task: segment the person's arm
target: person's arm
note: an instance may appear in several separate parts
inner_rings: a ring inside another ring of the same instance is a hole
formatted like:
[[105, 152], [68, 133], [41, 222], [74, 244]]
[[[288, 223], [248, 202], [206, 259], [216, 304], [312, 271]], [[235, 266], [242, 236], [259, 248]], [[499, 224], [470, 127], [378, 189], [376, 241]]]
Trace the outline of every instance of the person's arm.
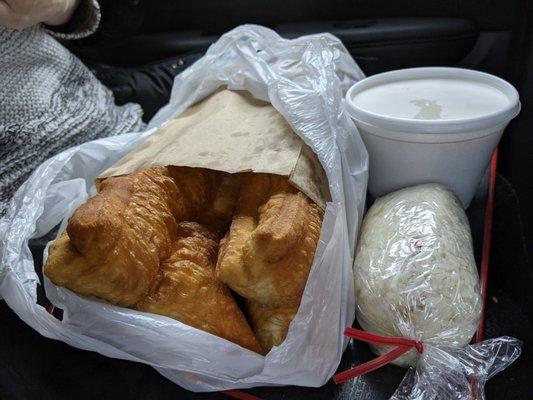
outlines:
[[100, 13], [99, 6], [96, 0], [0, 0], [0, 26], [15, 29], [23, 29], [38, 24], [43, 24], [48, 31], [55, 36], [67, 39], [75, 39], [85, 37], [92, 33], [97, 29], [100, 19]]
[[99, 27], [101, 16], [99, 3], [95, 0], [78, 0], [76, 8], [70, 16], [70, 18], [62, 23], [54, 23], [55, 21], [44, 21], [45, 27], [50, 34], [58, 38], [65, 39], [79, 39], [84, 38], [94, 33]]
[[52, 25], [59, 25], [67, 22], [71, 17], [78, 5], [80, 0], [0, 0], [0, 25], [8, 28], [21, 29], [40, 23], [48, 23]]

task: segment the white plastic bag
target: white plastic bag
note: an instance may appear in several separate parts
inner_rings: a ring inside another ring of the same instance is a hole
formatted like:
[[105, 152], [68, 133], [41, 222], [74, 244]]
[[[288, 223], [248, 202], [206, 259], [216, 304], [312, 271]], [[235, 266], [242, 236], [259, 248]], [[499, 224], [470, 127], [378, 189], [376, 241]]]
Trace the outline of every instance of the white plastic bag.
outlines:
[[246, 89], [259, 99], [270, 101], [288, 121], [294, 130], [316, 153], [327, 175], [332, 199], [327, 205], [320, 240], [298, 313], [291, 324], [286, 340], [264, 358], [223, 339], [168, 318], [127, 309], [79, 296], [44, 279], [47, 297], [65, 312], [60, 322], [36, 303], [36, 286], [39, 282], [28, 246], [28, 239], [43, 235], [58, 223], [64, 224], [75, 208], [94, 192], [93, 181], [96, 176], [149, 136], [154, 130], [102, 139], [72, 148], [43, 163], [17, 192], [8, 208], [7, 217], [0, 222], [0, 295], [21, 318], [44, 336], [61, 340], [75, 347], [96, 351], [106, 356], [148, 363], [169, 379], [190, 390], [204, 391], [286, 384], [313, 386], [322, 386], [335, 371], [345, 346], [342, 330], [353, 322], [354, 314], [352, 265], [356, 236], [364, 205], [368, 168], [367, 153], [354, 125], [342, 109], [343, 95], [349, 86], [364, 76], [339, 40], [326, 33], [287, 41], [264, 27], [246, 25], [223, 35], [204, 56], [175, 79], [171, 100], [151, 121], [150, 128], [156, 127], [170, 118], [177, 116], [193, 103], [207, 96], [222, 85], [232, 89]]

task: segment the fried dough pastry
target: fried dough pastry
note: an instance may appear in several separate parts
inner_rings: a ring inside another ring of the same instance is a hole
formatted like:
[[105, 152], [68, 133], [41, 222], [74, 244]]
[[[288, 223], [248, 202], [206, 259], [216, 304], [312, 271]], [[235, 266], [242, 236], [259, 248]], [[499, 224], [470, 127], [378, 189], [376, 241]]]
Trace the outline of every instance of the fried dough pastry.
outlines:
[[236, 205], [242, 178], [241, 174], [233, 174], [221, 173], [220, 183], [218, 186], [211, 203], [206, 210], [201, 213], [198, 218], [198, 222], [202, 224], [208, 225], [216, 229], [223, 235], [228, 230]]
[[259, 340], [262, 347], [265, 351], [269, 351], [274, 346], [278, 346], [285, 340], [289, 326], [298, 310], [298, 306], [270, 306], [247, 300], [246, 305], [247, 310], [253, 330]]
[[99, 193], [80, 206], [70, 218], [67, 230], [76, 248], [86, 257], [92, 261], [102, 261], [117, 242], [124, 230], [130, 231], [134, 230], [141, 231], [143, 241], [149, 236], [155, 248], [150, 251], [157, 253], [168, 248], [168, 236], [174, 234], [176, 221], [190, 220], [209, 202], [216, 187], [217, 173], [213, 171], [181, 167], [155, 167], [125, 176], [107, 178], [99, 184]]
[[[66, 287], [82, 295], [95, 296], [111, 303], [169, 317], [226, 339], [261, 354], [282, 343], [299, 305], [313, 259], [321, 228], [323, 213], [309, 198], [290, 185], [286, 177], [267, 174], [229, 174], [203, 169], [180, 167], [155, 167], [125, 176], [105, 179], [100, 184], [99, 193], [77, 209], [70, 219], [66, 231], [51, 245], [44, 272], [55, 284]], [[235, 302], [227, 285], [247, 299], [247, 311], [253, 327], [253, 331]]]
[[[177, 225], [176, 239], [172, 245], [170, 257], [161, 263], [160, 271], [152, 283], [149, 293], [136, 304], [132, 308], [173, 318], [189, 325], [224, 338], [260, 354], [264, 352], [241, 311], [235, 302], [228, 288], [216, 278], [215, 265], [218, 248], [218, 235], [208, 228], [196, 223], [185, 222]], [[112, 268], [93, 265], [77, 251], [70, 241], [68, 234], [65, 232], [50, 246], [48, 259], [45, 268], [45, 273], [55, 284], [66, 287], [80, 294], [103, 298], [113, 303], [119, 303], [113, 298], [119, 294], [107, 289], [107, 279], [113, 272]], [[94, 273], [98, 268], [101, 273]]]
[[92, 294], [115, 304], [131, 306], [141, 299], [148, 291], [159, 270], [159, 263], [170, 255], [171, 245], [176, 235], [177, 221], [194, 217], [212, 200], [220, 180], [220, 175], [213, 171], [200, 169], [171, 167], [157, 167], [148, 169], [126, 176], [106, 179], [99, 185], [100, 192], [78, 208], [70, 218], [67, 229], [71, 245], [94, 267], [85, 270], [83, 278], [72, 276], [81, 272], [74, 268], [63, 271], [68, 277], [59, 278], [58, 271], [52, 276], [57, 279], [73, 282], [83, 282], [83, 287], [73, 286], [72, 290], [85, 294]]
[[216, 233], [197, 223], [188, 222], [178, 224], [178, 231], [177, 240], [173, 243], [170, 257], [161, 264], [161, 277], [158, 284], [152, 289], [151, 293], [137, 304], [136, 308], [140, 310], [170, 317], [189, 325], [229, 340], [258, 353], [262, 353], [261, 348], [243, 314], [235, 302], [228, 288], [216, 278], [215, 265], [218, 248], [218, 237]]
[[289, 184], [286, 177], [267, 174], [255, 174], [249, 173], [244, 176], [238, 201], [229, 232], [222, 242], [217, 264], [217, 276], [231, 288], [245, 298], [270, 306], [287, 305], [293, 306], [299, 304], [314, 256], [320, 232], [323, 215], [323, 211], [307, 197]]
[[73, 245], [66, 231], [50, 246], [47, 260], [43, 271], [55, 285], [66, 287], [79, 294], [98, 297], [115, 304], [121, 304], [133, 305], [138, 299], [137, 291], [119, 290], [120, 287], [129, 288], [138, 286], [136, 274], [131, 280], [126, 270], [114, 267], [108, 264], [91, 264]]

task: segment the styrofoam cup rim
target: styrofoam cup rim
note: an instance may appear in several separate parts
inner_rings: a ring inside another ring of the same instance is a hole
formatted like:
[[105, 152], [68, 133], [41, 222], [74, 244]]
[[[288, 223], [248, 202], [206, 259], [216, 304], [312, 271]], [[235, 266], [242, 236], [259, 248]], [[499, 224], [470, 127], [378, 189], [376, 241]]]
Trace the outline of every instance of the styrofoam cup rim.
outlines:
[[[521, 107], [517, 90], [509, 82], [490, 74], [474, 70], [446, 67], [422, 67], [397, 70], [374, 75], [357, 82], [346, 92], [345, 107], [349, 115], [355, 120], [379, 129], [384, 129], [381, 135], [394, 139], [395, 132], [409, 132], [413, 134], [433, 135], [455, 133], [472, 134], [472, 139], [483, 134], [483, 130], [490, 129], [496, 126], [506, 124], [518, 114]], [[458, 78], [474, 80], [487, 84], [501, 91], [509, 100], [508, 105], [490, 114], [470, 118], [431, 120], [403, 118], [380, 115], [355, 106], [353, 99], [356, 94], [370, 87], [388, 82], [406, 80], [419, 79], [422, 78]]]

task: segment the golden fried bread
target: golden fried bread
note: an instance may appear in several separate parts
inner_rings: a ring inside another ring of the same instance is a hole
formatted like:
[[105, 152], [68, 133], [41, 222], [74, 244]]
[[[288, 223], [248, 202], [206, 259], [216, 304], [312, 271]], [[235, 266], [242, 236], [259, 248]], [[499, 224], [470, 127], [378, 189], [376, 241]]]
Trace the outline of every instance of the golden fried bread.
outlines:
[[211, 203], [198, 217], [198, 222], [215, 228], [222, 234], [228, 230], [234, 212], [238, 197], [242, 178], [241, 174], [231, 174], [221, 173], [220, 183], [217, 187], [216, 193], [214, 195]]
[[221, 172], [207, 169], [183, 167], [169, 166], [168, 169], [170, 177], [172, 178], [179, 192], [178, 196], [181, 208], [174, 215], [177, 221], [187, 221], [196, 220], [199, 215], [212, 205], [223, 177], [229, 175]]
[[171, 255], [161, 265], [161, 278], [150, 294], [137, 304], [136, 308], [140, 310], [170, 317], [189, 325], [229, 340], [258, 353], [262, 352], [259, 344], [240, 309], [235, 302], [228, 288], [216, 278], [215, 265], [218, 248], [218, 237], [213, 231], [199, 224], [191, 222], [186, 222], [178, 224], [178, 231], [177, 240], [173, 243]]
[[98, 297], [106, 300], [110, 303], [131, 306], [138, 301], [141, 293], [149, 290], [154, 281], [140, 282], [138, 271], [136, 265], [124, 263], [117, 265], [114, 259], [111, 264], [103, 262], [93, 264], [75, 249], [66, 231], [59, 238], [51, 244], [44, 271], [51, 281], [57, 285], [66, 287], [79, 294]]
[[278, 346], [285, 340], [289, 326], [297, 312], [299, 306], [271, 306], [265, 305], [252, 301], [246, 301], [247, 310], [253, 330], [259, 340], [264, 351], [268, 352], [274, 346]]
[[243, 297], [270, 306], [299, 304], [307, 279], [319, 237], [323, 214], [322, 210], [306, 196], [291, 186], [286, 177], [266, 174], [246, 174], [243, 179], [239, 198], [230, 229], [221, 246], [217, 264], [217, 274], [220, 279]]
[[[110, 177], [99, 184], [100, 192], [78, 208], [70, 218], [67, 230], [75, 247], [86, 257], [92, 261], [101, 261], [114, 249], [120, 237], [133, 231], [142, 232], [142, 239], [156, 248], [149, 249], [151, 253], [165, 252], [169, 246], [168, 237], [174, 235], [176, 221], [190, 220], [209, 203], [216, 190], [219, 173], [209, 170], [180, 167], [155, 167], [122, 177]], [[148, 235], [152, 240], [144, 240]]]
[[[151, 285], [150, 292], [132, 307], [140, 310], [170, 317], [189, 325], [224, 338], [258, 353], [263, 353], [260, 345], [241, 311], [235, 302], [228, 288], [215, 277], [215, 264], [218, 247], [218, 236], [207, 228], [195, 223], [185, 223], [178, 224], [176, 239], [171, 248], [171, 255], [162, 263], [158, 275]], [[55, 284], [66, 287], [82, 295], [96, 296], [118, 304], [116, 297], [121, 293], [114, 286], [113, 268], [108, 265], [93, 265], [73, 247], [66, 231], [50, 246], [48, 259], [45, 268], [45, 273]]]
[[[313, 259], [324, 213], [309, 198], [290, 185], [286, 177], [267, 174], [229, 174], [205, 169], [181, 167], [154, 167], [127, 176], [108, 178], [100, 182], [99, 193], [77, 209], [69, 220], [66, 232], [50, 246], [44, 271], [51, 281], [82, 295], [94, 296], [115, 304], [169, 317], [226, 339], [261, 354], [282, 343], [299, 305]], [[228, 286], [247, 299], [247, 311], [253, 330], [238, 307]]]
[[[67, 231], [72, 245], [94, 268], [84, 276], [83, 281], [90, 287], [96, 286], [98, 282], [104, 282], [98, 291], [90, 293], [116, 304], [130, 306], [141, 299], [148, 291], [159, 270], [159, 263], [170, 255], [171, 245], [176, 235], [177, 221], [192, 218], [210, 203], [220, 180], [220, 175], [213, 171], [199, 169], [171, 167], [154, 167], [124, 177], [108, 178], [100, 184], [100, 192], [78, 208], [69, 220]], [[81, 293], [80, 288], [71, 288]]]

